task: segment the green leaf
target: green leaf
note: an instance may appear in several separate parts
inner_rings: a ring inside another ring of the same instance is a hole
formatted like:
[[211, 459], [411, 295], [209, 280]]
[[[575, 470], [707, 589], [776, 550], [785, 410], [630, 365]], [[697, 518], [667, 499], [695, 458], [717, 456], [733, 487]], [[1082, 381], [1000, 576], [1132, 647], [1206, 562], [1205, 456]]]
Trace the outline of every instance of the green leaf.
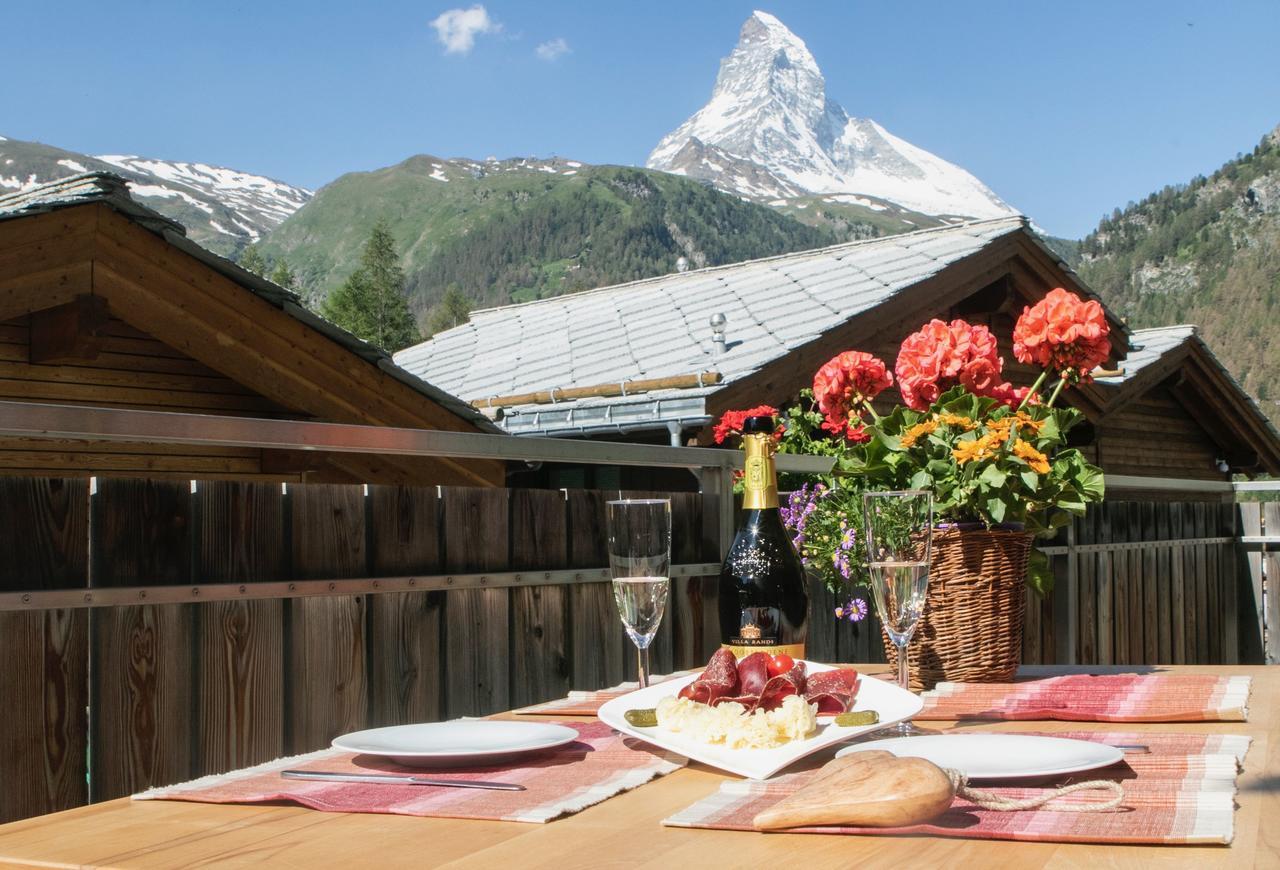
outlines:
[[1003, 487], [1009, 475], [994, 464], [989, 464], [983, 471], [979, 477], [980, 481], [994, 488], [998, 488]]
[[986, 505], [986, 510], [988, 514], [995, 523], [1000, 523], [1004, 522], [1006, 514], [1007, 506], [1004, 500], [999, 497], [987, 498]]
[[1053, 589], [1055, 578], [1052, 572], [1049, 558], [1042, 551], [1032, 548], [1028, 564], [1027, 585], [1042, 597], [1047, 596]]

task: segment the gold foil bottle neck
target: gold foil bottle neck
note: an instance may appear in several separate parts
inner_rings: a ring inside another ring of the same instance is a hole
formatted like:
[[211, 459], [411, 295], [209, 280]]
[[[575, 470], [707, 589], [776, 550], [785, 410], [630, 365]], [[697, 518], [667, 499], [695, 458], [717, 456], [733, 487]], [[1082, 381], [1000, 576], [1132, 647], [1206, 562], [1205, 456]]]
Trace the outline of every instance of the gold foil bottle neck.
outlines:
[[773, 508], [779, 507], [779, 502], [772, 440], [768, 435], [757, 433], [744, 434], [745, 459], [744, 464], [744, 491], [743, 508], [747, 510]]

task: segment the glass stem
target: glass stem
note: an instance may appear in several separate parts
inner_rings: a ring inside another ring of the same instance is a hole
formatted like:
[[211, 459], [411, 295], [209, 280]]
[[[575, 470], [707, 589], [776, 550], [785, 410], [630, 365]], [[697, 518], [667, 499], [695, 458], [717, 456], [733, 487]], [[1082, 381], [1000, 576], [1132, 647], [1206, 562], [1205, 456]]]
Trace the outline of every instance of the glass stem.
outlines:
[[649, 654], [649, 650], [647, 646], [644, 647], [637, 647], [638, 675], [638, 687], [642, 689], [649, 687], [649, 673], [650, 669]]
[[907, 642], [897, 642], [898, 656], [898, 684], [903, 690], [910, 691], [908, 660]]

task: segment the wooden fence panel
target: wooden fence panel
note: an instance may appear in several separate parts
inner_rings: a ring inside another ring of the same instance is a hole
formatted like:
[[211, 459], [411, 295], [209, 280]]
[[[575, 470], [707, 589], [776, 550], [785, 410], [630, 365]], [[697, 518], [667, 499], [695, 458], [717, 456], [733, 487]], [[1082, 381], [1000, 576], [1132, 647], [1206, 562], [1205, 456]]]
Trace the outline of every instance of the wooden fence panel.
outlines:
[[[611, 589], [608, 583], [574, 584], [570, 591], [571, 608], [572, 656], [571, 666], [576, 689], [594, 689], [615, 685], [622, 681], [626, 672], [626, 657], [632, 656], [613, 602]], [[599, 491], [570, 490], [566, 495], [570, 536], [569, 563], [572, 568], [597, 568], [608, 565], [604, 505], [608, 495]]]
[[[446, 607], [445, 658], [446, 712], [449, 717], [483, 715], [509, 708], [510, 603], [508, 589], [482, 589], [450, 590]], [[476, 572], [504, 570], [509, 566], [509, 490], [470, 488], [453, 488], [445, 491], [444, 509], [445, 569], [452, 572]]]
[[[680, 669], [696, 667], [706, 662], [720, 643], [718, 604], [718, 576], [676, 578], [672, 583], [673, 657], [674, 668]], [[671, 495], [673, 518], [672, 561], [678, 564], [720, 561], [717, 542], [708, 554], [708, 541], [704, 538], [704, 497], [695, 493], [676, 493]]]
[[[7, 707], [0, 719], [0, 760], [5, 774], [0, 794], [0, 823], [83, 805], [88, 799], [85, 773], [88, 738], [88, 614], [82, 610], [61, 609], [38, 612], [0, 612], [0, 651], [5, 663], [0, 669], [0, 695]], [[83, 585], [88, 569], [88, 480], [6, 478], [0, 482], [0, 590], [55, 589]]]
[[[93, 709], [91, 743], [91, 798], [96, 801], [115, 798], [153, 786], [184, 780], [192, 773], [193, 730], [190, 726], [194, 657], [194, 605], [143, 605], [94, 610], [91, 616], [92, 658], [90, 700]], [[99, 481], [92, 512], [93, 585], [97, 587], [186, 584], [191, 580], [191, 490], [188, 482], [116, 479]]]
[[[1170, 572], [1172, 592], [1171, 603], [1171, 612], [1177, 615], [1171, 626], [1170, 638], [1172, 663], [1183, 664], [1188, 660], [1187, 578], [1185, 557], [1187, 548], [1179, 548], [1170, 554]], [[1184, 505], [1175, 502], [1169, 508], [1170, 535], [1174, 537], [1182, 537], [1185, 529]]]
[[[281, 700], [285, 695], [284, 604], [282, 600], [213, 601], [197, 607], [196, 740], [194, 766], [196, 775], [227, 771], [268, 761], [284, 754], [285, 713]], [[193, 499], [197, 537], [194, 582], [249, 584], [289, 577], [289, 557], [284, 520], [284, 497], [278, 483], [200, 482]]]
[[[519, 707], [563, 696], [574, 687], [570, 667], [571, 626], [569, 589], [564, 586], [540, 585], [511, 589], [511, 706]], [[548, 565], [565, 565], [568, 554], [568, 522], [565, 493], [559, 490], [517, 490], [510, 493], [511, 541], [510, 567], [514, 572]]]
[[[443, 682], [444, 677], [443, 616], [446, 593], [436, 592], [391, 593], [368, 596], [368, 642], [370, 714], [369, 725], [376, 726], [440, 720], [444, 715]], [[439, 573], [443, 565], [440, 532], [440, 506], [436, 489], [372, 485], [369, 492], [371, 569], [374, 576], [429, 575]]]
[[[1076, 660], [1077, 664], [1096, 664], [1098, 659], [1097, 560], [1092, 554], [1084, 553], [1077, 558], [1078, 586], [1074, 593], [1077, 599]], [[1076, 523], [1075, 541], [1079, 545], [1090, 545], [1096, 542], [1100, 515], [1097, 510], [1089, 510], [1083, 519]]]
[[[288, 601], [288, 618], [286, 704], [286, 752], [300, 753], [323, 748], [337, 735], [365, 727], [368, 719], [367, 672], [365, 649], [365, 596], [337, 595], [329, 597], [301, 598]], [[362, 486], [307, 485], [289, 488], [293, 570], [295, 579], [319, 579], [367, 576], [365, 499]]]

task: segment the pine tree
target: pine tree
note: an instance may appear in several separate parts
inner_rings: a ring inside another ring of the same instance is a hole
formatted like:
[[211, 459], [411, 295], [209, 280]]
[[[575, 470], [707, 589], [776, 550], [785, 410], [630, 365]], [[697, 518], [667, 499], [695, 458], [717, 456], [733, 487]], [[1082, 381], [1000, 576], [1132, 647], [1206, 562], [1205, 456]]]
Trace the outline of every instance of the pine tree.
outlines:
[[456, 284], [450, 284], [437, 308], [432, 315], [429, 325], [429, 332], [432, 334], [452, 328], [468, 321], [471, 309], [470, 303]]
[[244, 248], [239, 257], [238, 264], [244, 269], [261, 277], [266, 277], [268, 269], [267, 263], [255, 244], [251, 244]]
[[323, 302], [321, 314], [364, 340], [389, 351], [395, 351], [419, 341], [420, 337], [404, 293], [405, 279], [390, 231], [385, 222], [380, 220], [374, 227], [362, 251], [360, 267]]
[[297, 276], [283, 257], [276, 264], [270, 276], [271, 281], [281, 287], [291, 290], [297, 290]]

